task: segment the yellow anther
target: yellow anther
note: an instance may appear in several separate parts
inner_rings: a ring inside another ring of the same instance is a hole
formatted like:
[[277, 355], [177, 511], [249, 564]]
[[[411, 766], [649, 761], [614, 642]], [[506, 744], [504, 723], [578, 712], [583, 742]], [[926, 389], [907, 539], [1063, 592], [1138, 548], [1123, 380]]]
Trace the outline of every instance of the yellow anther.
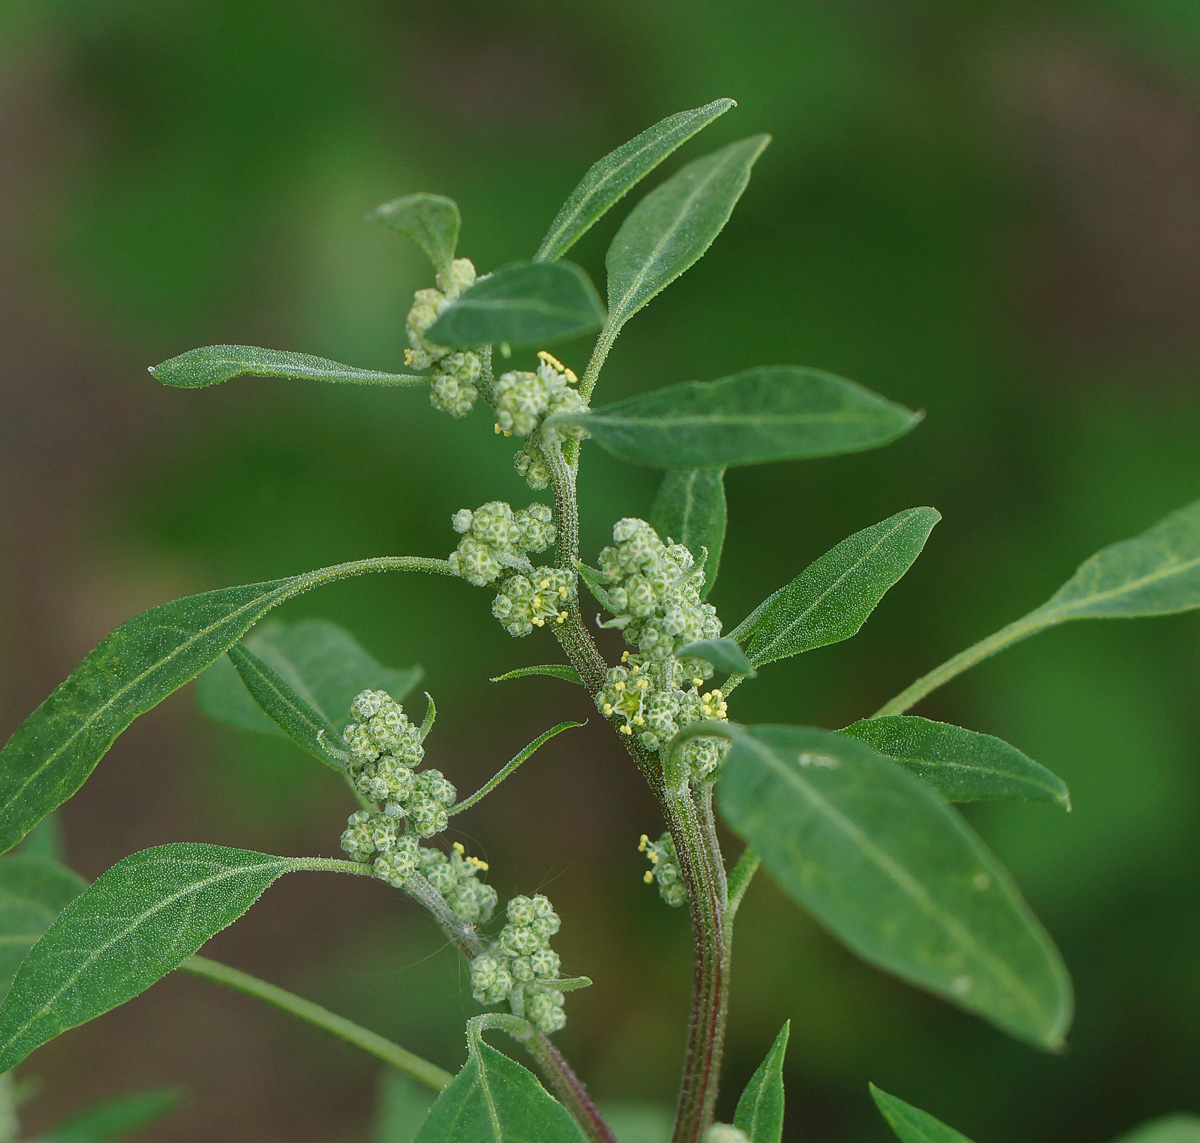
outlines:
[[482, 871], [488, 871], [490, 867], [488, 863], [477, 857], [466, 857], [464, 860], [469, 864]]
[[693, 677], [692, 682], [693, 686], [700, 686], [704, 682], [703, 678], [699, 677]]
[[640, 713], [634, 716], [632, 720], [635, 725], [641, 726], [645, 724], [645, 719]]
[[651, 685], [650, 680], [644, 677], [637, 680], [637, 686], [643, 690], [649, 689]]
[[566, 368], [560, 361], [547, 351], [543, 350], [537, 353], [538, 359], [561, 372], [565, 372]]
[[605, 703], [603, 707], [603, 713], [606, 715], [612, 715], [614, 708], [612, 703]]
[[648, 835], [643, 833], [640, 837], [638, 846], [639, 852], [644, 852], [649, 844], [649, 840]]
[[551, 586], [551, 580], [547, 578], [540, 581], [539, 588], [543, 591], [547, 589]]
[[614, 689], [619, 691], [623, 691], [626, 685], [623, 680], [618, 680], [613, 683]]
[[621, 733], [628, 735], [632, 735], [633, 731], [631, 726], [627, 725], [624, 725], [619, 728]]
[[652, 849], [647, 849], [647, 858], [653, 865], [657, 865], [661, 859], [657, 852]]
[[531, 620], [532, 624], [539, 627], [544, 626], [545, 621], [542, 617], [538, 616], [534, 616]]
[[454, 842], [452, 845], [452, 849], [461, 856], [465, 853], [465, 846], [460, 842]]
[[[560, 586], [558, 589], [558, 593], [560, 598], [564, 599], [568, 598], [569, 594], [569, 589], [565, 586]], [[547, 585], [549, 582], [547, 580]]]
[[557, 622], [561, 624], [567, 621], [568, 617], [568, 612], [564, 610], [559, 612], [557, 618]]
[[543, 605], [542, 595], [536, 593], [532, 598], [532, 606], [537, 609], [540, 609]]
[[494, 423], [494, 434], [499, 435], [503, 432], [499, 423]]
[[714, 689], [711, 693], [710, 691], [711, 696], [715, 698], [720, 699], [724, 697], [722, 690], [718, 689]]
[[622, 653], [620, 661], [624, 663], [628, 662], [631, 653], [627, 650]]
[[652, 870], [647, 870], [644, 875], [643, 879], [646, 884], [652, 884], [654, 880], [654, 875]]

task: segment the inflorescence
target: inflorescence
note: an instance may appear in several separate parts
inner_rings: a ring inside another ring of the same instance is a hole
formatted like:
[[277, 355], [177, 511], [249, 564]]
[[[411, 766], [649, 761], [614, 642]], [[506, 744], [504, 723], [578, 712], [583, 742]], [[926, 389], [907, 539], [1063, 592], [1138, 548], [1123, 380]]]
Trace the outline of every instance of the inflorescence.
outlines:
[[[614, 618], [604, 625], [622, 628], [625, 638], [639, 653], [624, 652], [621, 664], [610, 669], [595, 702], [603, 715], [617, 721], [619, 733], [636, 738], [647, 749], [661, 751], [682, 727], [702, 720], [727, 720], [727, 705], [720, 689], [701, 689], [714, 670], [707, 661], [693, 657], [678, 658], [677, 652], [690, 643], [719, 636], [721, 625], [714, 608], [700, 599], [704, 572], [684, 545], [665, 544], [647, 522], [627, 517], [613, 527], [614, 545], [603, 550], [599, 559], [599, 582]], [[692, 781], [704, 781], [717, 771], [726, 748], [721, 739], [693, 739], [683, 747], [682, 759]]]
[[[467, 855], [461, 843], [454, 843], [449, 854], [420, 842], [447, 829], [449, 809], [458, 797], [454, 786], [436, 769], [417, 770], [425, 757], [421, 732], [387, 692], [364, 690], [351, 705], [352, 720], [343, 734], [351, 778], [357, 791], [377, 807], [352, 814], [340, 842], [351, 860], [371, 865], [375, 876], [400, 889], [415, 874], [422, 876], [464, 923], [474, 926], [489, 922], [499, 901], [495, 889], [478, 879], [488, 863]], [[547, 1034], [565, 1026], [559, 956], [550, 947], [550, 938], [560, 929], [560, 919], [545, 896], [517, 896], [507, 903], [507, 921], [496, 939], [470, 964], [474, 998], [485, 1004], [508, 1002], [516, 1015], [523, 1015]]]
[[533, 897], [516, 896], [507, 903], [507, 922], [486, 953], [476, 957], [470, 965], [474, 999], [486, 1005], [509, 1001], [515, 1014], [524, 1016], [547, 1034], [561, 1029], [566, 1021], [563, 1005], [564, 993], [554, 986], [560, 970], [560, 957], [550, 947], [550, 938], [560, 929], [560, 919], [547, 898], [540, 894]]
[[651, 866], [643, 876], [647, 884], [657, 883], [660, 895], [667, 904], [673, 907], [681, 907], [687, 901], [687, 891], [681, 877], [675, 845], [670, 833], [664, 833], [657, 841], [651, 842], [647, 834], [640, 835], [639, 851], [645, 854]]
[[443, 312], [476, 282], [476, 271], [470, 259], [454, 259], [447, 274], [438, 273], [436, 279], [438, 287], [418, 290], [406, 320], [410, 348], [406, 351], [405, 361], [408, 366], [419, 369], [434, 368], [431, 380], [431, 405], [457, 418], [465, 417], [471, 410], [478, 395], [483, 362], [478, 354], [472, 351], [456, 351], [429, 341], [424, 335]]

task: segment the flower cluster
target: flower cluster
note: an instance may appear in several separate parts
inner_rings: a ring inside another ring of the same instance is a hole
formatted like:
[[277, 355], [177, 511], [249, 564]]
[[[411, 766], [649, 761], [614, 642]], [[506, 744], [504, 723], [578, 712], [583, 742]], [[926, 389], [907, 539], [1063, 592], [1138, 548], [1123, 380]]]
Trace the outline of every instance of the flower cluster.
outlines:
[[549, 506], [534, 504], [515, 512], [507, 502], [492, 501], [473, 511], [463, 508], [452, 517], [452, 525], [463, 537], [449, 559], [454, 572], [477, 586], [486, 586], [512, 570], [532, 571], [527, 553], [544, 551], [556, 540], [556, 529]]
[[[727, 720], [727, 702], [720, 688], [702, 692], [703, 678], [697, 675], [685, 680], [680, 678], [683, 666], [678, 660], [646, 661], [625, 651], [621, 665], [608, 669], [605, 685], [596, 696], [596, 707], [607, 717], [621, 720], [617, 731], [628, 736], [637, 736], [642, 745], [652, 750], [661, 750], [684, 726], [704, 720]], [[726, 747], [722, 739], [698, 737], [683, 746], [682, 759], [692, 779], [698, 781], [708, 777], [720, 766]]]
[[550, 947], [550, 938], [560, 929], [560, 920], [548, 899], [540, 894], [533, 897], [516, 896], [506, 906], [507, 922], [487, 952], [476, 957], [470, 965], [474, 999], [486, 1005], [509, 1001], [516, 1014], [523, 1015], [544, 1032], [551, 1033], [562, 1028], [566, 1021], [563, 1005], [563, 993], [554, 986], [560, 967], [560, 957]]
[[518, 637], [530, 634], [534, 627], [565, 622], [569, 614], [567, 607], [575, 592], [575, 574], [556, 567], [533, 567], [527, 554], [542, 551], [556, 541], [556, 529], [550, 508], [538, 503], [515, 512], [507, 503], [495, 501], [474, 510], [462, 509], [452, 517], [452, 525], [463, 537], [449, 561], [454, 572], [479, 587], [500, 581], [491, 611], [511, 635]]
[[[540, 363], [536, 372], [512, 371], [504, 373], [496, 380], [493, 391], [496, 414], [496, 432], [528, 438], [550, 415], [581, 412], [588, 407], [575, 386], [578, 380], [576, 374], [544, 350], [538, 353]], [[586, 435], [581, 428], [554, 429], [557, 434], [580, 438]]]
[[417, 290], [406, 323], [410, 346], [405, 355], [406, 364], [417, 369], [434, 368], [431, 380], [431, 405], [458, 418], [464, 417], [471, 409], [478, 395], [478, 381], [483, 368], [479, 354], [469, 351], [455, 351], [429, 341], [424, 335], [447, 307], [476, 282], [476, 270], [469, 259], [454, 259], [447, 274], [437, 274], [438, 288]]
[[493, 887], [478, 880], [479, 873], [488, 869], [487, 863], [478, 858], [467, 856], [461, 843], [455, 842], [449, 855], [435, 848], [422, 848], [420, 855], [420, 871], [426, 879], [442, 896], [461, 919], [474, 924], [486, 923], [491, 917], [499, 900]]
[[[648, 522], [626, 517], [613, 526], [614, 545], [603, 549], [599, 558], [600, 583], [606, 587], [607, 605], [615, 617], [610, 624], [623, 628], [626, 641], [648, 660], [665, 661], [685, 644], [719, 636], [721, 625], [714, 608], [699, 598], [704, 579], [703, 567], [697, 566], [691, 552], [681, 544], [665, 545]], [[689, 660], [683, 669], [708, 678], [713, 668], [702, 660]]]
[[651, 842], [647, 834], [640, 835], [639, 852], [644, 852], [652, 867], [643, 876], [647, 884], [657, 883], [660, 895], [667, 904], [673, 907], [683, 906], [687, 898], [686, 889], [682, 881], [674, 842], [669, 833], [664, 833], [658, 841]]
[[414, 872], [422, 872], [460, 917], [472, 923], [488, 919], [497, 902], [494, 889], [476, 880], [485, 863], [464, 856], [460, 846], [451, 857], [421, 845], [421, 840], [443, 832], [448, 826], [448, 811], [457, 799], [457, 790], [438, 769], [416, 771], [425, 756], [420, 731], [386, 692], [365, 690], [356, 697], [351, 707], [352, 720], [343, 733], [350, 774], [356, 790], [378, 808], [361, 810], [350, 816], [340, 844], [351, 860], [371, 865], [376, 876], [399, 888]]

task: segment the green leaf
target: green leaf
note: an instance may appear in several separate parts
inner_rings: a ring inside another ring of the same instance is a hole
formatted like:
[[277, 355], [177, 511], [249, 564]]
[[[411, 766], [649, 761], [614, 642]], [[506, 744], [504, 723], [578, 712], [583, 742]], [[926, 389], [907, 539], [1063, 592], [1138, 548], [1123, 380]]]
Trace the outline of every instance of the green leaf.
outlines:
[[454, 258], [461, 222], [458, 205], [448, 197], [426, 193], [417, 193], [395, 199], [376, 208], [366, 216], [366, 221], [383, 223], [416, 243], [426, 254], [438, 273], [447, 274]]
[[729, 145], [688, 164], [646, 196], [633, 209], [614, 238], [607, 254], [609, 316], [606, 331], [610, 340], [631, 317], [700, 258], [722, 230], [750, 179], [751, 167], [770, 141], [769, 135], [757, 135]]
[[[324, 619], [306, 619], [291, 623], [272, 621], [258, 627], [240, 644], [284, 680], [321, 720], [340, 734], [349, 720], [349, 707], [355, 696], [365, 689], [384, 690], [401, 702], [422, 679], [422, 668], [394, 669], [380, 664], [342, 627]], [[276, 734], [284, 733], [252, 696], [231, 659], [220, 658], [197, 679], [196, 698], [201, 710], [211, 717], [242, 728]]]
[[1175, 1114], [1153, 1120], [1120, 1137], [1115, 1143], [1200, 1143], [1200, 1117], [1189, 1114]]
[[759, 726], [736, 729], [717, 794], [730, 828], [752, 845], [780, 886], [852, 950], [870, 962], [979, 1015], [1017, 1037], [1049, 1049], [1060, 1048], [1072, 1013], [1071, 983], [1057, 951], [999, 863], [957, 813], [923, 783], [861, 742], [838, 733], [804, 727]]
[[317, 711], [275, 670], [240, 644], [236, 644], [226, 652], [247, 690], [261, 708], [295, 744], [335, 770], [345, 772], [346, 766], [331, 750], [337, 748], [339, 737], [330, 723]]
[[710, 469], [670, 470], [664, 475], [651, 510], [650, 522], [660, 536], [684, 545], [698, 561], [705, 558], [705, 582], [700, 596], [706, 597], [716, 579], [726, 531], [726, 501], [723, 481], [724, 469]]
[[661, 121], [604, 157], [591, 167], [566, 201], [553, 222], [535, 257], [535, 261], [553, 261], [561, 257], [584, 233], [631, 189], [680, 146], [723, 113], [737, 104], [731, 99], [719, 99], [704, 106], [675, 114]]
[[746, 657], [741, 648], [732, 638], [725, 637], [699, 641], [680, 647], [676, 653], [676, 657], [681, 659], [691, 657], [702, 659], [710, 663], [719, 671], [753, 677], [755, 673], [753, 666]]
[[1013, 799], [1050, 802], [1071, 810], [1070, 796], [1066, 785], [1057, 776], [999, 738], [917, 716], [887, 716], [859, 721], [840, 732], [865, 742], [879, 753], [892, 758], [952, 802]]
[[414, 1143], [554, 1143], [582, 1143], [582, 1135], [567, 1110], [549, 1095], [532, 1073], [481, 1041], [472, 1045], [467, 1062], [451, 1084], [439, 1095]]
[[241, 916], [276, 878], [298, 867], [296, 860], [207, 844], [183, 843], [153, 847], [121, 860], [67, 905], [24, 959], [0, 1010], [0, 1072], [13, 1067], [41, 1044], [133, 998], [176, 967], [209, 939]]
[[434, 1099], [433, 1091], [396, 1070], [388, 1068], [381, 1074], [372, 1143], [413, 1143]]
[[441, 346], [470, 347], [506, 343], [514, 348], [539, 347], [599, 330], [605, 319], [604, 308], [587, 274], [574, 263], [519, 262], [500, 269], [480, 280], [444, 311], [426, 333], [427, 340]]
[[162, 1089], [107, 1100], [83, 1111], [60, 1125], [43, 1138], [43, 1143], [106, 1143], [138, 1129], [161, 1117], [177, 1106], [184, 1094], [177, 1089]]
[[717, 468], [851, 453], [881, 446], [909, 432], [922, 417], [852, 382], [821, 371], [792, 366], [759, 367], [712, 382], [686, 382], [633, 397], [592, 411], [548, 417], [546, 424], [583, 426], [604, 449], [621, 459], [658, 468]]
[[35, 712], [18, 728], [0, 754], [0, 852], [12, 847], [49, 813], [78, 790], [117, 737], [138, 716], [148, 711], [215, 661], [270, 609], [303, 591], [350, 576], [383, 570], [423, 570], [450, 573], [444, 561], [407, 557], [386, 557], [344, 564], [278, 580], [211, 591], [155, 607], [128, 620], [105, 638]]
[[402, 386], [427, 385], [429, 378], [411, 374], [399, 374], [360, 369], [306, 354], [237, 345], [214, 345], [191, 350], [148, 369], [154, 377], [168, 386], [191, 389], [211, 386], [241, 376], [277, 377], [338, 383]]
[[777, 1036], [767, 1056], [752, 1077], [739, 1100], [735, 1113], [734, 1125], [747, 1135], [751, 1143], [780, 1143], [784, 1119], [784, 1088], [782, 1070], [790, 1029], [790, 1021], [787, 1021]]
[[902, 1143], [972, 1143], [967, 1137], [947, 1126], [928, 1114], [870, 1084], [870, 1092], [879, 1110]]
[[506, 681], [512, 679], [534, 676], [544, 676], [553, 677], [571, 683], [582, 686], [582, 680], [574, 667], [563, 664], [549, 664], [518, 668], [490, 679], [493, 682]]
[[57, 862], [43, 857], [20, 854], [0, 858], [0, 997], [6, 994], [21, 961], [67, 904], [86, 888], [87, 883], [75, 873]]
[[1149, 616], [1176, 613], [1200, 607], [1200, 500], [1173, 513], [1141, 535], [1106, 547], [1086, 561], [1069, 581], [1029, 618], [1038, 617], [1041, 626], [1083, 618], [1110, 618]]
[[614, 1104], [606, 1102], [600, 1105], [600, 1110], [619, 1143], [670, 1143], [675, 1117], [675, 1109], [667, 1105], [635, 1102]]
[[51, 814], [44, 818], [21, 842], [20, 853], [25, 856], [46, 858], [61, 864], [65, 862], [65, 851], [62, 826], [57, 815]]
[[748, 658], [757, 666], [849, 638], [858, 632], [888, 590], [904, 575], [920, 553], [940, 514], [932, 508], [913, 508], [852, 535], [811, 564], [792, 581], [765, 600], [729, 635], [745, 647]]

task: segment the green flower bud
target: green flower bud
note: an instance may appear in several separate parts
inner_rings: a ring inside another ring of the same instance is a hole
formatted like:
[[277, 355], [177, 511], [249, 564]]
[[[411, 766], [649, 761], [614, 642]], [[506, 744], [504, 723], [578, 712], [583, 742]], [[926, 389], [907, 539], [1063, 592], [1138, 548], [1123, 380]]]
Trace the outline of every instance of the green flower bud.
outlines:
[[[508, 435], [529, 436], [540, 427], [546, 417], [562, 413], [574, 413], [586, 409], [586, 404], [577, 390], [571, 387], [578, 380], [575, 374], [543, 350], [539, 355], [541, 362], [536, 372], [512, 371], [501, 374], [494, 386], [497, 431]], [[564, 430], [555, 430], [554, 434], [581, 438], [587, 434], [581, 429], [575, 427]]]
[[394, 887], [401, 888], [406, 880], [419, 867], [419, 849], [416, 837], [407, 834], [399, 838], [394, 848], [385, 853], [381, 853], [374, 861], [374, 869], [375, 875]]
[[551, 474], [543, 459], [523, 449], [515, 454], [514, 461], [514, 467], [524, 478], [531, 489], [538, 490], [546, 488], [550, 484]]

